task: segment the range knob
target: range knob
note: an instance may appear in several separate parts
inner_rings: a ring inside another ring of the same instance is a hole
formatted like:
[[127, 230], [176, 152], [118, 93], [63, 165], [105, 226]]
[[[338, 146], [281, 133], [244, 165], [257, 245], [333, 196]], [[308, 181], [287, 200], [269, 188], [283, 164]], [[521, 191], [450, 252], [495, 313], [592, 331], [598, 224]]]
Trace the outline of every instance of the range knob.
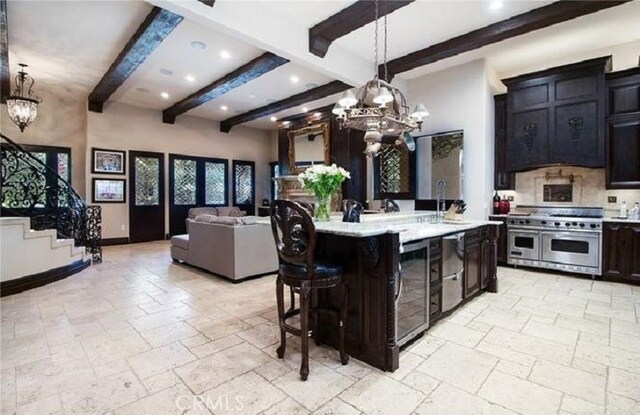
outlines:
[[565, 226], [569, 227], [570, 225], [571, 227], [571, 223], [567, 222], [566, 221]]
[[545, 220], [541, 221], [541, 223], [542, 225], [546, 225], [547, 223], [547, 221], [543, 221]]
[[510, 219], [510, 223], [512, 224], [515, 224], [516, 221], [512, 219], [511, 221]]
[[528, 220], [525, 220], [526, 225], [527, 224], [530, 224], [531, 223], [530, 220], [526, 219]]
[[573, 226], [577, 226], [577, 222], [573, 222], [572, 224]]
[[523, 220], [519, 220], [519, 224], [524, 224], [524, 221]]
[[585, 224], [584, 223], [580, 223], [579, 226], [583, 228], [584, 226], [585, 228]]
[[597, 227], [597, 225], [592, 223], [591, 225], [590, 223], [590, 227], [593, 229]]
[[554, 225], [556, 226], [560, 226], [560, 223], [559, 222], [555, 222]]

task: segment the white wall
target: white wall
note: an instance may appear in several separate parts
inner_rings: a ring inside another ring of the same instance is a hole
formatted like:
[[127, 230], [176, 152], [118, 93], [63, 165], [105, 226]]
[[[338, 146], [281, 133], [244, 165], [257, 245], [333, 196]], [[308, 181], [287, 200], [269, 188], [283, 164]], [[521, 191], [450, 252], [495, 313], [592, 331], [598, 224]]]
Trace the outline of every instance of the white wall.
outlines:
[[[407, 81], [407, 100], [412, 103], [423, 102], [431, 114], [425, 119], [421, 132], [414, 135], [431, 134], [447, 131], [464, 130], [464, 197], [467, 203], [467, 217], [471, 219], [482, 219], [487, 218], [493, 183], [493, 91], [489, 82], [490, 70], [483, 59]], [[422, 174], [424, 169], [419, 168], [417, 184], [418, 195], [426, 195], [429, 178]]]
[[[260, 204], [262, 199], [269, 196], [270, 176], [268, 163], [273, 160], [271, 132], [238, 126], [234, 127], [229, 134], [221, 133], [217, 122], [194, 117], [185, 116], [179, 117], [173, 125], [162, 123], [161, 112], [112, 102], [102, 114], [89, 113], [87, 127], [87, 160], [91, 159], [91, 147], [124, 150], [135, 150], [159, 152], [165, 153], [165, 200], [169, 198], [168, 179], [168, 154], [172, 153], [197, 156], [213, 157], [229, 159], [229, 168], [231, 173], [231, 159], [256, 161], [256, 205]], [[129, 237], [129, 219], [128, 204], [102, 204], [102, 228], [103, 238], [116, 238]], [[86, 190], [89, 201], [91, 194], [91, 178], [101, 176], [91, 174], [91, 166], [88, 162], [86, 168], [87, 181]], [[165, 233], [168, 229], [168, 206], [166, 216]], [[229, 202], [232, 203], [231, 186], [229, 184]], [[127, 180], [127, 187], [131, 183]], [[127, 179], [129, 171], [127, 166]]]

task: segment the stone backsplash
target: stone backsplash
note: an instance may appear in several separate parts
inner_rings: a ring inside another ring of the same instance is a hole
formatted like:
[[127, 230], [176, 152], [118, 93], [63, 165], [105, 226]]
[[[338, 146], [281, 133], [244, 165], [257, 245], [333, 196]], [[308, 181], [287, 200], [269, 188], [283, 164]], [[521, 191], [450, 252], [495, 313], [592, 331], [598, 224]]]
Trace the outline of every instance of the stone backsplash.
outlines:
[[[629, 210], [636, 201], [640, 201], [640, 190], [609, 190], [605, 188], [605, 170], [567, 166], [559, 166], [557, 167], [544, 168], [516, 174], [516, 182], [515, 191], [500, 191], [500, 195], [513, 196], [512, 206], [523, 205], [558, 206], [589, 206], [605, 208], [607, 216], [616, 216], [622, 201], [626, 201]], [[571, 202], [545, 202], [543, 188], [548, 184], [557, 185], [572, 185], [573, 195]], [[608, 196], [616, 196], [617, 200], [615, 203], [607, 203]], [[573, 174], [573, 184], [569, 179]], [[561, 171], [562, 177], [557, 174]]]

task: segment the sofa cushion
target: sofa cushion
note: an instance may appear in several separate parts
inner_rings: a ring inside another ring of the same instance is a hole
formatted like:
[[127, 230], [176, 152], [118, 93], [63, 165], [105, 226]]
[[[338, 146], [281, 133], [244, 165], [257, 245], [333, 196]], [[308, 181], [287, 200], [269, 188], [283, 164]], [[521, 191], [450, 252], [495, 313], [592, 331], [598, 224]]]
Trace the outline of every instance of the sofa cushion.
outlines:
[[208, 214], [201, 214], [196, 216], [194, 220], [198, 222], [214, 223], [218, 223], [219, 216]]
[[189, 249], [189, 235], [187, 234], [183, 234], [181, 235], [175, 235], [171, 237], [171, 245], [174, 246], [178, 247], [182, 249], [187, 250]]
[[217, 210], [217, 215], [220, 216], [225, 216], [238, 217], [245, 216], [246, 212], [241, 211], [238, 207], [218, 207]]
[[256, 216], [246, 216], [241, 218], [241, 223], [245, 225], [250, 225], [255, 224], [257, 219]]
[[199, 215], [205, 214], [210, 215], [216, 216], [217, 214], [217, 209], [214, 207], [199, 207], [195, 208], [190, 208], [188, 216], [190, 219], [194, 219]]

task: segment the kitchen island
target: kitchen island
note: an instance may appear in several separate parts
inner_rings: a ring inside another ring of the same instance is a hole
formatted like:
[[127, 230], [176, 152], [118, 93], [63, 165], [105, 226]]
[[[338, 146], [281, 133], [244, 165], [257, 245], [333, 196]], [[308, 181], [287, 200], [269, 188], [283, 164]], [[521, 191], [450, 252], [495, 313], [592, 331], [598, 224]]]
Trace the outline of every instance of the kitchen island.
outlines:
[[[315, 222], [317, 235], [316, 258], [342, 265], [349, 293], [349, 306], [346, 334], [346, 349], [351, 356], [386, 371], [394, 371], [399, 367], [399, 347], [426, 331], [433, 322], [451, 312], [458, 306], [484, 291], [497, 292], [496, 263], [496, 245], [499, 222], [487, 221], [467, 221], [459, 223], [433, 223], [434, 212], [413, 212], [363, 215], [361, 223], [343, 223], [337, 215], [328, 222]], [[447, 263], [447, 254], [443, 255], [445, 242], [456, 236], [458, 242], [454, 251], [464, 269], [457, 278], [443, 282], [443, 268]], [[332, 319], [331, 314], [319, 315], [321, 329], [315, 338], [335, 348], [338, 343], [338, 321]], [[318, 291], [316, 302], [323, 308], [338, 308], [340, 303], [339, 290], [328, 289]], [[448, 310], [443, 311], [443, 288], [452, 282], [458, 284], [454, 290], [460, 300]]]

